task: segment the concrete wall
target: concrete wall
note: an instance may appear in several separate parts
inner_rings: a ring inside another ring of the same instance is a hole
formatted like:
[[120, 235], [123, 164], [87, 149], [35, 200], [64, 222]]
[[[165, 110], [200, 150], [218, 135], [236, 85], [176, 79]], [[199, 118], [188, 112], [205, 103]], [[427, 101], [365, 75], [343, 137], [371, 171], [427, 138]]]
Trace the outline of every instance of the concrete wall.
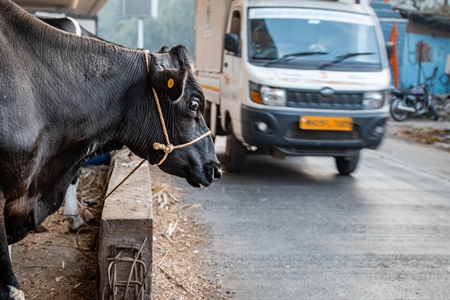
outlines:
[[450, 38], [432, 36], [423, 34], [407, 33], [405, 35], [403, 54], [402, 68], [407, 71], [402, 72], [401, 77], [401, 83], [404, 88], [417, 83], [419, 74], [419, 64], [415, 61], [416, 53], [416, 44], [421, 41], [428, 44], [432, 49], [432, 57], [431, 62], [423, 62], [421, 67], [422, 71], [420, 75], [421, 81], [423, 81], [425, 77], [431, 76], [436, 65], [438, 68], [436, 79], [434, 81], [433, 93], [438, 94], [450, 93], [450, 77], [444, 74], [444, 70], [446, 62], [447, 56], [450, 52]]
[[[98, 259], [98, 271], [97, 278], [99, 299], [113, 299], [111, 293], [115, 295], [114, 299], [135, 300], [151, 300], [153, 225], [152, 198], [150, 170], [147, 161], [140, 167], [121, 185], [122, 180], [128, 176], [134, 168], [138, 165], [139, 161], [132, 161], [128, 156], [128, 152], [121, 151], [114, 153], [112, 162], [113, 170], [109, 181], [107, 194], [112, 194], [105, 200], [99, 234]], [[131, 279], [128, 289], [126, 288], [127, 282]]]

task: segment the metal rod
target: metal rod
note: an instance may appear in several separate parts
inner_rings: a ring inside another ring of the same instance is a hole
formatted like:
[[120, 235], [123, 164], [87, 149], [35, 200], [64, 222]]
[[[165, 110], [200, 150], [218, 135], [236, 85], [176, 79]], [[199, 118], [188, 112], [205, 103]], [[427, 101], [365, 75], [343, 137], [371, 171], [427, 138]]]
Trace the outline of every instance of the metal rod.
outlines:
[[140, 18], [138, 20], [138, 48], [143, 49], [144, 49], [144, 29], [143, 20], [144, 19]]

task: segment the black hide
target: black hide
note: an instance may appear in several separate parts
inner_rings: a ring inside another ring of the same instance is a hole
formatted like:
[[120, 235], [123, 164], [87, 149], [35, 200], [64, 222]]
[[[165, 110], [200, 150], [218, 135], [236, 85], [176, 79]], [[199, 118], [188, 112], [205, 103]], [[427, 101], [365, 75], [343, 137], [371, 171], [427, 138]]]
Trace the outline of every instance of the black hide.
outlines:
[[[204, 103], [204, 96], [191, 71], [186, 47], [176, 46], [163, 53], [149, 53], [125, 48], [99, 40], [62, 32], [33, 17], [9, 0], [0, 0], [0, 275], [0, 299], [20, 299], [20, 289], [11, 266], [6, 245], [17, 242], [59, 208], [72, 178], [88, 158], [126, 146], [137, 155], [154, 164], [165, 155], [151, 146], [154, 142], [165, 143], [151, 87], [157, 91], [172, 144], [187, 143], [209, 130], [200, 113]], [[185, 178], [194, 186], [207, 186], [220, 179], [221, 171], [214, 149], [212, 138], [208, 136], [194, 144], [171, 153], [160, 167], [165, 172]]]

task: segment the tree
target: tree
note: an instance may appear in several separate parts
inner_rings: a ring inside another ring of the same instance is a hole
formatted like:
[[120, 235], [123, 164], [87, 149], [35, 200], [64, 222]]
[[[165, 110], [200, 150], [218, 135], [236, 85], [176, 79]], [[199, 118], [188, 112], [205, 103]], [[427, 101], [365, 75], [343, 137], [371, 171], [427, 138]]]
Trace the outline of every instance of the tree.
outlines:
[[449, 0], [445, 0], [441, 1], [443, 3], [439, 3], [441, 2], [435, 0], [436, 5], [438, 8], [438, 12], [443, 15], [448, 16], [450, 16], [450, 11]]
[[[186, 45], [191, 52], [191, 58], [193, 55], [194, 41], [195, 0], [159, 0], [158, 19], [148, 18], [144, 19], [144, 48], [153, 51], [159, 50], [162, 46], [166, 46], [170, 47], [174, 45], [181, 44]], [[129, 18], [122, 15], [123, 7], [123, 0], [109, 0], [98, 14], [98, 25], [99, 29], [98, 33], [101, 38], [131, 48], [137, 48], [137, 18]]]
[[395, 6], [399, 6], [401, 7], [406, 5], [408, 7], [413, 7], [415, 10], [420, 11], [437, 13], [441, 15], [449, 16], [450, 14], [449, 0], [391, 0], [390, 2]]

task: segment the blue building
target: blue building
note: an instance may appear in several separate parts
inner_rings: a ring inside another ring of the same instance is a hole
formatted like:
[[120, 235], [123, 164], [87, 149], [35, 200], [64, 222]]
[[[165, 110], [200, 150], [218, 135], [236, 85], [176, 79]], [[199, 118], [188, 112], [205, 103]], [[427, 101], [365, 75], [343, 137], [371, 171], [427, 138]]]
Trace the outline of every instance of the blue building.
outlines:
[[450, 93], [450, 19], [434, 14], [411, 11], [401, 11], [402, 16], [408, 20], [404, 44], [402, 64], [403, 72], [401, 78], [402, 86], [407, 87], [424, 81], [424, 79], [431, 76], [437, 66], [437, 73], [432, 92], [435, 94], [445, 94]]
[[433, 14], [419, 12], [415, 11], [397, 10], [393, 9], [390, 4], [386, 3], [381, 0], [371, 0], [371, 6], [375, 11], [379, 19], [384, 35], [385, 41], [389, 41], [394, 23], [397, 27], [397, 56], [399, 72], [399, 87], [405, 88], [423, 81], [432, 75], [436, 66], [437, 72], [432, 89], [433, 94], [445, 94], [450, 93], [450, 19]]

